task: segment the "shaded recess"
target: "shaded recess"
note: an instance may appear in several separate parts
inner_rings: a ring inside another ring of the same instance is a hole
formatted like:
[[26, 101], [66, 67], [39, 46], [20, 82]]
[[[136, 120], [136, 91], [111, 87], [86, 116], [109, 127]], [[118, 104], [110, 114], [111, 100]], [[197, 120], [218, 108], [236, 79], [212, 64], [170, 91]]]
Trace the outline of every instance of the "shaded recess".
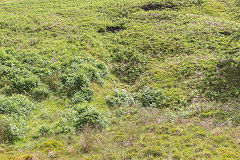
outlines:
[[172, 9], [176, 7], [176, 5], [171, 3], [166, 4], [154, 3], [150, 3], [143, 5], [141, 8], [146, 11], [155, 10], [161, 10], [167, 8], [168, 8]]
[[121, 31], [126, 29], [127, 28], [123, 25], [125, 24], [120, 24], [116, 25], [109, 25], [104, 28], [100, 28], [98, 31], [99, 33], [108, 32], [112, 32], [113, 33]]

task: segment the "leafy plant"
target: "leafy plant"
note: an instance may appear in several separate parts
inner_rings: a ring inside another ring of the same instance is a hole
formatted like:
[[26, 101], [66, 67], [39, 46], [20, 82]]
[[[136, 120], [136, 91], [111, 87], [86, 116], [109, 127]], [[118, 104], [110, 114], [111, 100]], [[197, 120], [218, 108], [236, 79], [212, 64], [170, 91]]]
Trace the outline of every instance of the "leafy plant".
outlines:
[[43, 87], [40, 87], [33, 89], [32, 93], [32, 97], [36, 100], [43, 100], [47, 98], [48, 97], [49, 97], [50, 92], [47, 88]]
[[1, 117], [0, 118], [0, 144], [5, 143], [11, 143], [13, 140], [13, 135], [10, 127], [7, 121]]
[[30, 111], [36, 108], [36, 107], [26, 96], [18, 94], [17, 94], [10, 97], [2, 96], [0, 96], [0, 112], [1, 114], [5, 114], [14, 115], [14, 114], [19, 115], [25, 115], [29, 114]]
[[114, 94], [112, 96], [108, 96], [106, 99], [106, 102], [108, 106], [113, 107], [128, 106], [134, 104], [134, 100], [132, 96], [128, 93], [127, 92], [126, 90], [122, 89], [123, 90], [117, 89], [115, 89]]
[[88, 101], [88, 102], [92, 100], [93, 94], [93, 90], [92, 90], [88, 88], [82, 88], [84, 89], [80, 89], [82, 90], [74, 94], [72, 98], [71, 97], [72, 104], [76, 104], [86, 102], [84, 101]]
[[28, 125], [26, 124], [25, 117], [13, 116], [10, 117], [10, 116], [1, 115], [0, 118], [0, 143], [12, 143], [17, 140], [23, 138], [28, 130]]
[[146, 65], [145, 67], [146, 61], [146, 59], [144, 55], [142, 55], [136, 50], [130, 48], [126, 48], [118, 47], [120, 48], [116, 48], [109, 52], [113, 52], [113, 57], [111, 58], [113, 62], [113, 70], [112, 68], [113, 73], [114, 73], [119, 76], [120, 79], [131, 84], [132, 83], [134, 83], [141, 74], [146, 70]]
[[105, 126], [107, 122], [105, 117], [104, 117], [103, 113], [100, 112], [96, 110], [96, 109], [89, 105], [76, 105], [74, 108], [74, 109], [76, 112], [75, 117], [76, 115], [76, 120], [74, 125], [76, 129], [76, 131], [81, 131], [86, 125], [90, 127], [97, 128], [101, 128]]
[[159, 108], [165, 106], [165, 100], [166, 98], [161, 90], [157, 90], [152, 88], [148, 88], [144, 89], [141, 93], [138, 94], [140, 94], [138, 98], [140, 102], [141, 102], [144, 107], [150, 107]]
[[49, 136], [51, 133], [51, 128], [48, 126], [44, 125], [39, 128], [39, 133], [43, 136]]

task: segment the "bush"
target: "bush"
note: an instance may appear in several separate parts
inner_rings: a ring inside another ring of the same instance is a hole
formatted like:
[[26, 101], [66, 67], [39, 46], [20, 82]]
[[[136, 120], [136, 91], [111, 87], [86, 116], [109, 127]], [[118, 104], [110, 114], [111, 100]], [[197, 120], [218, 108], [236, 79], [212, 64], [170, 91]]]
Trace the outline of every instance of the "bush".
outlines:
[[50, 92], [47, 88], [43, 87], [37, 87], [39, 88], [35, 88], [32, 92], [32, 97], [36, 100], [42, 100], [46, 99], [49, 95]]
[[74, 94], [74, 95], [71, 100], [72, 102], [72, 104], [84, 103], [82, 102], [88, 101], [88, 102], [92, 100], [93, 94], [93, 90], [92, 90], [88, 88], [83, 88], [82, 90]]
[[75, 114], [76, 118], [76, 120], [74, 125], [76, 129], [76, 131], [80, 131], [82, 130], [84, 126], [88, 126], [94, 128], [101, 128], [105, 126], [106, 124], [106, 120], [103, 114], [95, 109], [91, 106], [87, 105], [78, 105], [74, 108], [76, 112]]
[[25, 115], [29, 114], [30, 111], [35, 108], [35, 106], [28, 98], [23, 95], [22, 95], [17, 94], [10, 97], [2, 96], [0, 96], [0, 113], [5, 114], [10, 114]]
[[147, 147], [142, 150], [144, 151], [142, 151], [145, 157], [152, 157], [150, 156], [155, 157], [161, 157], [163, 154], [163, 149], [161, 147], [157, 146], [153, 146], [151, 147]]
[[13, 88], [18, 92], [20, 93], [24, 92], [28, 92], [32, 90], [33, 88], [37, 87], [40, 81], [40, 79], [36, 76], [32, 74], [28, 74], [30, 75], [16, 75], [16, 77], [15, 78], [11, 80]]
[[16, 140], [19, 139], [24, 136], [27, 130], [28, 130], [28, 126], [25, 121], [24, 118], [25, 117], [12, 116], [12, 117], [1, 115], [0, 118], [0, 143], [12, 143]]
[[152, 107], [156, 108], [163, 107], [165, 104], [165, 96], [164, 96], [162, 91], [161, 90], [157, 90], [152, 88], [146, 88], [145, 90], [140, 93], [139, 99], [143, 106], [146, 107]]
[[51, 128], [48, 126], [43, 125], [43, 127], [42, 125], [39, 129], [39, 133], [43, 136], [47, 136], [51, 134]]
[[13, 140], [13, 136], [10, 126], [6, 120], [1, 117], [0, 118], [0, 144], [5, 143], [11, 143]]
[[117, 89], [116, 89], [113, 95], [114, 96], [109, 96], [106, 98], [106, 102], [108, 106], [113, 107], [128, 106], [134, 104], [134, 100], [132, 96], [129, 94], [128, 94], [126, 90], [122, 89], [123, 90]]
[[80, 73], [76, 74], [65, 74], [61, 76], [62, 90], [67, 93], [68, 96], [72, 96], [72, 94], [76, 91], [78, 91], [84, 88], [88, 87], [90, 82], [84, 74]]
[[[6, 51], [0, 53], [0, 86], [1, 88], [5, 87], [4, 92], [10, 95], [13, 93], [22, 93], [27, 94], [31, 96], [37, 100], [42, 100], [48, 97], [49, 91], [45, 88], [48, 88], [54, 91], [61, 90], [56, 94], [60, 94], [60, 96], [66, 96], [71, 97], [77, 92], [81, 91], [89, 86], [90, 82], [94, 82], [103, 83], [104, 79], [108, 77], [108, 69], [106, 65], [102, 62], [100, 62], [89, 55], [75, 56], [68, 55], [68, 57], [62, 56], [58, 57], [57, 60], [53, 57], [43, 57], [37, 53], [22, 52]], [[43, 84], [44, 88], [40, 88]]]
[[93, 128], [100, 128], [104, 127], [107, 123], [107, 120], [103, 114], [91, 106], [87, 104], [82, 105], [78, 104], [73, 107], [74, 108], [69, 109], [61, 115], [61, 120], [54, 125], [52, 129], [55, 134], [72, 133], [82, 131], [86, 125], [87, 126]]
[[124, 48], [119, 47], [119, 48], [114, 49], [111, 51], [113, 55], [112, 60], [114, 64], [113, 65], [113, 73], [117, 75], [121, 80], [128, 83], [133, 84], [146, 69], [146, 58], [136, 50], [129, 48]]

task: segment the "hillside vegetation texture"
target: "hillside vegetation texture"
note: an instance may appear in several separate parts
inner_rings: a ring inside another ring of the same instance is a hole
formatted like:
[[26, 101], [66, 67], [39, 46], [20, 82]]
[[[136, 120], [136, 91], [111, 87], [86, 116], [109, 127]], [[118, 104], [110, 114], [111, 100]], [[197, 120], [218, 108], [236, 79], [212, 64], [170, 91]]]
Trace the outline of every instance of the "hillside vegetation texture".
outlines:
[[213, 159], [218, 160], [235, 160], [240, 159], [240, 0], [234, 0], [0, 0], [0, 159], [31, 160], [64, 159], [75, 160], [137, 160], [141, 159], [150, 160], [156, 159], [183, 160]]

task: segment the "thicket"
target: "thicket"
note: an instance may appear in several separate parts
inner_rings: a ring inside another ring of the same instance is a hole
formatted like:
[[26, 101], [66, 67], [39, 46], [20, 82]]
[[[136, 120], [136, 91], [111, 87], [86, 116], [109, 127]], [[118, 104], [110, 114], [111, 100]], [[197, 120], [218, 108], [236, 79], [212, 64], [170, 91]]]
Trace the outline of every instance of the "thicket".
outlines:
[[39, 128], [39, 132], [42, 136], [46, 136], [53, 135], [70, 133], [71, 134], [75, 134], [84, 131], [84, 128], [102, 129], [102, 128], [106, 127], [109, 122], [107, 117], [105, 113], [101, 111], [98, 110], [96, 106], [93, 106], [87, 103], [83, 103], [85, 104], [77, 104], [73, 106], [73, 107], [66, 110], [66, 112], [65, 112], [60, 115], [60, 119], [53, 124], [51, 125], [43, 125]]
[[142, 90], [137, 91], [139, 92], [133, 93], [128, 93], [126, 90], [122, 89], [123, 90], [117, 89], [116, 88], [113, 94], [106, 97], [106, 104], [110, 107], [124, 107], [134, 105], [139, 105], [143, 107], [151, 107], [155, 108], [166, 107], [168, 106], [166, 102], [166, 100], [169, 98], [164, 95], [163, 91], [158, 89], [147, 87]]
[[32, 97], [37, 100], [41, 100], [47, 98], [51, 92], [56, 92], [60, 96], [66, 96], [71, 97], [78, 92], [84, 94], [87, 92], [92, 92], [88, 89], [90, 82], [104, 83], [104, 79], [108, 78], [108, 70], [105, 64], [94, 59], [86, 55], [80, 56], [69, 55], [67, 59], [64, 59], [64, 57], [59, 57], [59, 59], [53, 59], [45, 57], [45, 58], [37, 53], [21, 53], [13, 51], [8, 50], [0, 53], [0, 79], [1, 92], [4, 94], [10, 95], [14, 93], [25, 94]]
[[[50, 96], [54, 96], [70, 98], [72, 105], [88, 102], [93, 99], [93, 90], [89, 88], [91, 83], [103, 84], [105, 79], [108, 77], [108, 69], [106, 65], [87, 55], [77, 56], [69, 54], [67, 60], [63, 57], [59, 57], [59, 59], [54, 59], [53, 57], [43, 56], [39, 53], [19, 52], [12, 50], [1, 51], [0, 58], [0, 85], [1, 89], [0, 102], [0, 114], [4, 117], [0, 124], [3, 129], [1, 143], [6, 142], [12, 142], [16, 139], [23, 137], [28, 130], [28, 125], [25, 124], [25, 120], [29, 115], [32, 110], [36, 109], [36, 105], [31, 101], [34, 100], [38, 102], [46, 99]], [[70, 128], [75, 126], [75, 130], [80, 130], [83, 126], [88, 124], [92, 126], [96, 125], [101, 126], [101, 114], [91, 107], [87, 106], [81, 110], [80, 107], [74, 110], [76, 119]], [[43, 126], [38, 131], [43, 135], [47, 135], [53, 133], [51, 127]], [[62, 126], [58, 129], [56, 124], [55, 130], [65, 130], [70, 125]]]

